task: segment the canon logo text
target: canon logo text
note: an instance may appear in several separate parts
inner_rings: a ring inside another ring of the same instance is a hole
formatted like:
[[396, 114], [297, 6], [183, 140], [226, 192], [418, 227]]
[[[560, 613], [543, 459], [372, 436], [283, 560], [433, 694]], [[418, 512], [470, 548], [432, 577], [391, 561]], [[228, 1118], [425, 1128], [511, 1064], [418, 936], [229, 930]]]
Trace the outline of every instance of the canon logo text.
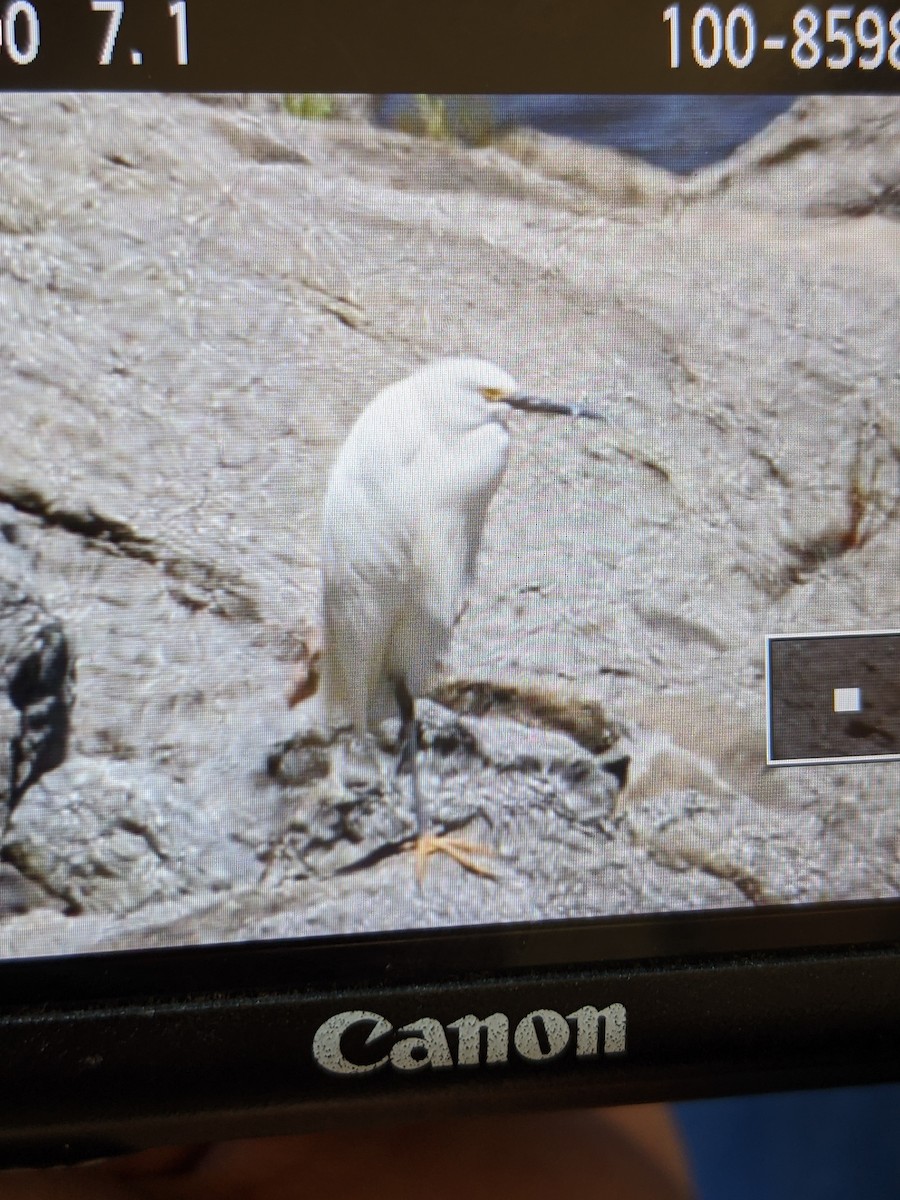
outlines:
[[510, 1040], [511, 1021], [507, 1015], [499, 1012], [480, 1018], [470, 1013], [446, 1025], [427, 1015], [397, 1029], [381, 1014], [364, 1010], [344, 1011], [326, 1020], [316, 1031], [311, 1052], [318, 1065], [331, 1075], [359, 1076], [390, 1068], [400, 1073], [500, 1065], [509, 1062], [510, 1042], [518, 1060], [536, 1064], [556, 1060], [570, 1050], [576, 1059], [594, 1059], [622, 1055], [626, 1050], [626, 1008], [620, 1003], [611, 1003], [601, 1010], [588, 1004], [565, 1016], [551, 1009], [538, 1009], [528, 1013], [515, 1026]]

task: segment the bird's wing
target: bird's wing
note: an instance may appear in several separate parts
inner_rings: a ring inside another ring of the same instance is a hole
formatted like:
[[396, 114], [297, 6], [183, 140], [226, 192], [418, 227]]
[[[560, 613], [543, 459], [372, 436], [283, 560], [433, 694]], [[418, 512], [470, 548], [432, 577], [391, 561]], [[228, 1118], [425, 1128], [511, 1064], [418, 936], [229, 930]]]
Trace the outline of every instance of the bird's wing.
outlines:
[[418, 521], [422, 495], [419, 461], [424, 434], [413, 415], [379, 397], [366, 409], [349, 434], [331, 471], [325, 501], [324, 527], [326, 566], [337, 572], [347, 571], [374, 583], [383, 576], [395, 578], [408, 570], [410, 550]]
[[394, 629], [411, 602], [412, 550], [415, 540], [418, 509], [413, 500], [417, 434], [391, 405], [375, 401], [362, 415], [345, 442], [333, 468], [326, 493], [323, 528], [324, 620], [331, 687], [357, 727], [365, 728], [385, 713], [385, 663]]
[[420, 694], [447, 645], [471, 574], [488, 505], [500, 479], [506, 460], [507, 435], [501, 426], [475, 427], [468, 436], [443, 437], [422, 409], [384, 393], [365, 410], [345, 442], [330, 476], [325, 502], [324, 543], [326, 653], [357, 728], [365, 727], [392, 711], [390, 680], [400, 674], [414, 695]]

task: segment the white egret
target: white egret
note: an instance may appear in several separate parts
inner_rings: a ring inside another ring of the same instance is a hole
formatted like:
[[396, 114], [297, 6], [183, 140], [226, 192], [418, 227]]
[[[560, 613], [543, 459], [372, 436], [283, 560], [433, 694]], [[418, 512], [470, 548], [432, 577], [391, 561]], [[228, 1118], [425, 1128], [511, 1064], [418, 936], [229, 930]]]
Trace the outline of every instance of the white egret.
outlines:
[[[455, 836], [429, 834], [416, 766], [418, 742], [414, 700], [426, 691], [435, 668], [445, 652], [472, 576], [488, 509], [507, 467], [510, 440], [505, 421], [513, 409], [590, 417], [600, 415], [522, 393], [511, 376], [489, 362], [465, 357], [441, 359], [381, 391], [362, 413], [348, 435], [330, 473], [324, 504], [322, 650], [312, 675], [314, 720], [333, 731], [350, 726], [360, 735], [375, 731], [386, 717], [400, 715], [399, 770], [408, 764], [415, 808], [417, 868], [421, 882], [429, 855], [447, 853], [469, 871], [490, 875], [476, 860], [487, 851]], [[295, 689], [294, 700], [308, 698], [311, 686]]]

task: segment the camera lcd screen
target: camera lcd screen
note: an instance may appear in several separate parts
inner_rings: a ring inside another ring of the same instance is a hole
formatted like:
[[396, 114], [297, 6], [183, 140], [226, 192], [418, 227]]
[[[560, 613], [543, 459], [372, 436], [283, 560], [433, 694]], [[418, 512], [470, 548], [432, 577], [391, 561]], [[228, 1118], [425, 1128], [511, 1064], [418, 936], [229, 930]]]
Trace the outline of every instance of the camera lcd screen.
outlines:
[[0, 957], [13, 958], [157, 947], [645, 916], [896, 899], [900, 890], [900, 303], [900, 102], [896, 97], [49, 94], [0, 98]]

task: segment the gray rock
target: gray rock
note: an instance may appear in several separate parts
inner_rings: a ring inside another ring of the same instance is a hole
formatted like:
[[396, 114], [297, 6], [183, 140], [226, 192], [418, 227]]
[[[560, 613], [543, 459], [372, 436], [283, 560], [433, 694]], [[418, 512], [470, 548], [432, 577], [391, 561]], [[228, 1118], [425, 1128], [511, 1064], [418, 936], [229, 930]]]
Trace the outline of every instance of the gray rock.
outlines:
[[876, 97], [832, 97], [810, 96], [797, 100], [793, 107], [719, 166], [709, 169], [686, 193], [708, 195], [713, 188], [769, 210], [776, 209], [818, 217], [861, 217], [878, 214], [894, 220], [900, 218], [900, 193], [897, 183], [900, 172], [900, 110]]
[[[53, 902], [44, 889], [38, 886], [19, 871], [11, 862], [0, 862], [0, 917], [11, 917], [24, 915], [34, 909], [40, 909], [43, 916], [53, 911]], [[55, 908], [61, 909], [63, 905], [59, 905]]]
[[[571, 845], [593, 840], [597, 845], [612, 837], [610, 818], [620, 783], [597, 759], [566, 735], [530, 727], [504, 717], [460, 718], [443, 707], [426, 701], [418, 705], [422, 729], [418, 771], [429, 824], [424, 832], [457, 834], [490, 852], [482, 866], [493, 874], [491, 858], [518, 858], [521, 821], [533, 824], [543, 853], [542, 872], [555, 878], [564, 873]], [[281, 803], [294, 810], [265, 856], [279, 868], [266, 877], [324, 877], [365, 866], [407, 849], [416, 827], [408, 777], [396, 773], [397, 755], [387, 730], [384, 738], [361, 741], [343, 734], [332, 747], [323, 747], [301, 735], [288, 741], [270, 761], [276, 779], [287, 787]], [[318, 763], [314, 777], [322, 781], [310, 789], [309, 759]]]
[[[3, 854], [19, 872], [0, 887], [0, 955], [10, 955], [826, 899], [898, 895], [896, 772], [886, 765], [774, 773], [763, 768], [764, 640], [766, 633], [898, 628], [900, 452], [900, 223], [896, 221], [898, 99], [805, 98], [724, 164], [683, 180], [617, 155], [531, 134], [476, 150], [371, 128], [356, 97], [338, 120], [298, 120], [274, 97], [6, 94], [0, 98], [0, 578], [37, 604], [32, 632], [11, 640], [17, 668], [0, 681], [0, 804], [18, 796]], [[413, 823], [405, 778], [395, 783], [389, 729], [370, 745], [311, 746], [284, 702], [317, 611], [320, 509], [329, 464], [360, 409], [379, 387], [433, 357], [458, 351], [491, 357], [537, 391], [598, 406], [606, 424], [514, 419], [512, 463], [489, 516], [475, 583], [424, 722], [422, 774], [430, 821], [490, 847], [490, 879], [434, 857], [423, 889], [403, 848]], [[31, 910], [22, 877], [66, 911]], [[62, 647], [78, 647], [78, 703]]]
[[9, 813], [29, 788], [45, 773], [60, 765], [65, 757], [73, 698], [74, 666], [69, 645], [60, 622], [49, 615], [41, 605], [18, 588], [0, 579], [0, 828], [5, 828]]
[[227, 889], [246, 864], [246, 856], [211, 814], [186, 790], [164, 775], [133, 764], [72, 756], [66, 764], [29, 789], [26, 801], [12, 814], [3, 853], [28, 879], [37, 880], [72, 913], [101, 912], [121, 917], [148, 904]]

